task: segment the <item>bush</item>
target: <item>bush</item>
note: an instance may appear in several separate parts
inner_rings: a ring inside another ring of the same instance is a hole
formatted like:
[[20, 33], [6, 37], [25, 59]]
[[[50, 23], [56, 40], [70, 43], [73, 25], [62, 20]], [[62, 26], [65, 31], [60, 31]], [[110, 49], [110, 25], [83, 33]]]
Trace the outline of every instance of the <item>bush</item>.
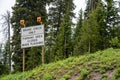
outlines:
[[118, 37], [114, 37], [116, 38], [112, 38], [110, 41], [111, 47], [115, 48], [119, 48], [120, 46], [120, 39], [119, 41]]
[[8, 67], [4, 65], [0, 62], [0, 75], [7, 74], [9, 73], [9, 68]]
[[46, 74], [43, 78], [43, 80], [52, 80], [52, 76], [48, 74]]

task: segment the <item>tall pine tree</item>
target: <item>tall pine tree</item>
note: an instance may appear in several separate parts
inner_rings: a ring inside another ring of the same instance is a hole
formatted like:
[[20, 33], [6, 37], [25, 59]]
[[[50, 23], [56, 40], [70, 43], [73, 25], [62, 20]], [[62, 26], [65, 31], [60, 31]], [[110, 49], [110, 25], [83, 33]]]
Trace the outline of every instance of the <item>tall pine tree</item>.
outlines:
[[81, 32], [82, 34], [81, 29], [83, 25], [83, 12], [81, 8], [79, 15], [78, 21], [76, 26], [74, 35], [73, 40], [74, 38], [74, 45], [73, 43], [74, 48], [72, 49], [74, 49], [73, 53], [75, 53], [72, 55], [77, 55], [75, 56], [80, 55], [80, 50], [81, 52], [80, 47], [80, 42], [81, 38], [80, 40], [81, 36]]
[[[56, 58], [60, 56], [56, 56], [56, 51], [58, 48], [57, 43], [58, 39], [57, 41], [58, 36], [61, 34], [60, 31], [61, 33], [60, 29], [62, 28], [60, 28], [63, 23], [63, 17], [65, 17], [66, 12], [68, 15], [69, 14], [70, 19], [73, 19], [71, 18], [75, 16], [74, 15], [73, 11], [75, 7], [74, 2], [73, 4], [73, 0], [67, 1], [69, 0], [57, 0], [53, 1], [50, 5], [49, 12], [48, 20], [49, 24], [49, 29], [50, 27], [49, 31], [50, 30], [48, 34], [47, 33], [48, 39], [50, 41], [46, 41], [47, 43], [46, 47], [47, 47], [46, 55], [49, 54], [51, 55], [49, 56], [52, 62], [53, 61], [58, 59]], [[69, 6], [69, 12], [68, 13], [66, 11], [68, 8], [68, 4]]]
[[101, 9], [102, 9], [100, 5], [102, 5], [101, 2], [102, 4], [101, 0], [99, 0], [95, 9], [94, 7], [92, 10], [88, 11], [87, 16], [85, 16], [85, 18], [82, 29], [81, 30], [82, 34], [81, 32], [81, 38], [79, 39], [82, 39], [78, 42], [80, 42], [79, 45], [82, 53], [87, 52], [93, 52], [98, 50], [99, 49], [99, 45], [101, 45], [100, 42], [101, 38], [100, 31], [101, 27], [105, 25], [102, 24], [105, 24], [101, 21], [104, 21], [104, 17], [102, 12]]
[[56, 43], [53, 49], [54, 50], [53, 53], [54, 51], [55, 60], [59, 60], [62, 59], [70, 57], [68, 56], [71, 55], [72, 51], [72, 39], [70, 38], [72, 38], [71, 34], [72, 32], [72, 28], [71, 28], [73, 24], [72, 21], [72, 17], [74, 17], [73, 12], [74, 7], [73, 0], [68, 0], [70, 1], [64, 0], [63, 4], [67, 6], [64, 6], [64, 10], [66, 10], [64, 14], [63, 13], [64, 17], [63, 15], [62, 20], [60, 27], [59, 26], [59, 31], [56, 39]]
[[[106, 24], [107, 36], [107, 41], [110, 42], [108, 41], [115, 37], [117, 37], [116, 33], [117, 35], [116, 31], [117, 33], [119, 29], [118, 30], [119, 18], [118, 10], [115, 6], [115, 4], [114, 0], [105, 0], [107, 4], [105, 4], [105, 14], [106, 12], [105, 20]], [[110, 43], [107, 44], [109, 48], [110, 44]]]

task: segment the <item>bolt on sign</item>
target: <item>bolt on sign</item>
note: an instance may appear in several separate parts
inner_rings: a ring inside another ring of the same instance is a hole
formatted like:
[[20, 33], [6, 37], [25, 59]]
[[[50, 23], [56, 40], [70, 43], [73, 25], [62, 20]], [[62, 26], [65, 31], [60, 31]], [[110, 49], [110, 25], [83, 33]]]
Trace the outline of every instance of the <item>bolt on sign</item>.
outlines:
[[38, 26], [33, 26], [29, 27], [21, 28], [21, 48], [26, 48], [31, 47], [40, 46], [44, 45], [44, 25], [36, 25]]

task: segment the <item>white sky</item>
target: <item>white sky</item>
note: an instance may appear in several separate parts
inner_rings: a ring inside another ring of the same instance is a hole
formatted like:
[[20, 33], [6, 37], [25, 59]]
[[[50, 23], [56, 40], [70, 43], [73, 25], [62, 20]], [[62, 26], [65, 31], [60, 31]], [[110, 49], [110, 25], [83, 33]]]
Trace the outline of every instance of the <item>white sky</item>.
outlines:
[[78, 14], [81, 8], [82, 8], [84, 11], [86, 6], [85, 1], [87, 0], [73, 0], [76, 6], [75, 10], [76, 16], [77, 18], [78, 16]]
[[12, 11], [11, 7], [14, 6], [15, 2], [15, 0], [0, 0], [0, 15], [5, 13], [7, 10]]
[[[15, 3], [15, 0], [0, 0], [0, 19], [1, 19], [1, 15], [5, 14], [7, 10], [9, 11], [12, 12], [12, 9], [11, 8], [12, 6], [14, 6]], [[74, 10], [76, 14], [76, 17], [78, 17], [78, 13], [80, 9], [83, 8], [83, 10], [85, 9], [85, 0], [73, 0], [76, 6], [76, 9]], [[0, 43], [2, 43], [4, 39], [3, 39], [3, 34], [0, 32]], [[0, 20], [0, 23], [1, 23], [1, 20]], [[1, 24], [0, 24], [0, 27], [1, 27]], [[1, 29], [1, 28], [0, 29]]]
[[[0, 23], [2, 23], [1, 16], [1, 15], [5, 14], [7, 10], [11, 12], [12, 12], [12, 11], [11, 7], [14, 6], [15, 2], [15, 0], [0, 0]], [[0, 44], [1, 43], [5, 42], [6, 39], [4, 39], [2, 32], [0, 32]], [[0, 31], [1, 31], [1, 28], [2, 24], [0, 24]]]

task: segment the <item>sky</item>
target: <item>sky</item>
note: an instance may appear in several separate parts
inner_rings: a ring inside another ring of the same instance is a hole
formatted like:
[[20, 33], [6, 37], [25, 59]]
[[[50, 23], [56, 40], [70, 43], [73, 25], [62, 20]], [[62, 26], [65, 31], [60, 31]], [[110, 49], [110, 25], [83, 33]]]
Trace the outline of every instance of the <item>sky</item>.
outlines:
[[[13, 12], [12, 11], [11, 7], [14, 6], [16, 0], [0, 0], [0, 18], [1, 19], [1, 14], [2, 15], [5, 14], [7, 10], [11, 12]], [[78, 13], [81, 8], [83, 8], [84, 11], [85, 7], [85, 1], [87, 0], [73, 0], [76, 6], [75, 10], [73, 11], [76, 13], [76, 17], [78, 17]], [[4, 39], [3, 35], [0, 31], [0, 43], [2, 43]], [[0, 28], [1, 26], [2, 25], [0, 24]], [[0, 19], [0, 22], [1, 23], [1, 21], [1, 20]], [[11, 13], [11, 14], [12, 14], [13, 13]], [[76, 19], [75, 18], [75, 20], [76, 20]], [[1, 32], [1, 29], [0, 30]]]
[[[7, 9], [8, 11], [12, 12], [12, 11], [11, 7], [14, 6], [15, 2], [15, 0], [0, 0], [0, 23], [2, 23], [1, 16], [6, 13]], [[2, 36], [5, 35], [1, 32], [1, 27], [0, 29], [0, 43], [6, 42], [4, 41], [6, 40], [5, 37]], [[2, 28], [2, 24], [0, 24], [0, 28], [1, 26]], [[12, 14], [13, 13], [11, 13], [11, 14]]]
[[0, 15], [6, 12], [7, 10], [12, 11], [11, 7], [14, 6], [15, 2], [15, 0], [0, 0]]

